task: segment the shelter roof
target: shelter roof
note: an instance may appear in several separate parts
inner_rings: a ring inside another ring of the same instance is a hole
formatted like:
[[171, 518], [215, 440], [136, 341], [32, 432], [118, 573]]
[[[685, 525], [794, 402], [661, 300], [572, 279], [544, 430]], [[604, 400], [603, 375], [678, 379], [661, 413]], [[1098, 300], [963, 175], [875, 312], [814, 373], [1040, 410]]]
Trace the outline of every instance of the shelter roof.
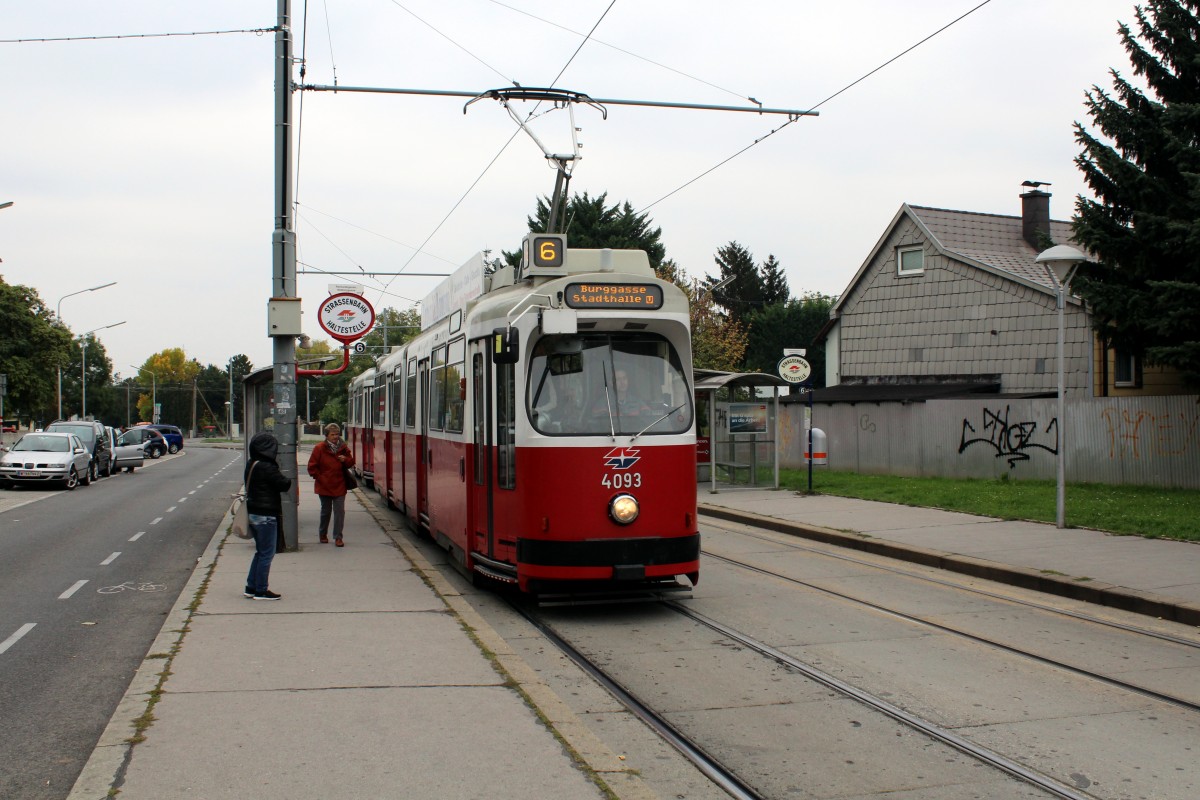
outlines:
[[779, 376], [758, 372], [746, 373], [726, 372], [694, 369], [695, 391], [707, 391], [730, 387], [781, 386], [792, 386]]

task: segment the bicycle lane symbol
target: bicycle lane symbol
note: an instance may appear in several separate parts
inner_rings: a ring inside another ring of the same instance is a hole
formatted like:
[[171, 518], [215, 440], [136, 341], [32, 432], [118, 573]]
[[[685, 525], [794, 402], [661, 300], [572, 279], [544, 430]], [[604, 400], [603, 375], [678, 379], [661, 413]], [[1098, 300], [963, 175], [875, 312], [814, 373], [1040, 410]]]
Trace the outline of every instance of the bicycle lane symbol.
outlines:
[[128, 581], [118, 585], [97, 588], [97, 593], [104, 594], [112, 594], [121, 593], [126, 591], [143, 592], [159, 592], [167, 590], [166, 584], [147, 582]]

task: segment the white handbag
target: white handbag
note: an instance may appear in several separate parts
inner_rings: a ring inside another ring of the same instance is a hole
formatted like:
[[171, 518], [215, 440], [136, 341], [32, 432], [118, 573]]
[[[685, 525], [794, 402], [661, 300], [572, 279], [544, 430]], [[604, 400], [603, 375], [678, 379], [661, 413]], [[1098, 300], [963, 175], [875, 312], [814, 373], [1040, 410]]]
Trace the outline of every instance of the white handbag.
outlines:
[[250, 539], [254, 537], [250, 529], [248, 518], [248, 511], [246, 502], [247, 488], [249, 481], [257, 462], [254, 462], [251, 466], [242, 490], [234, 496], [233, 504], [231, 509], [233, 518], [232, 529], [235, 536], [244, 539]]

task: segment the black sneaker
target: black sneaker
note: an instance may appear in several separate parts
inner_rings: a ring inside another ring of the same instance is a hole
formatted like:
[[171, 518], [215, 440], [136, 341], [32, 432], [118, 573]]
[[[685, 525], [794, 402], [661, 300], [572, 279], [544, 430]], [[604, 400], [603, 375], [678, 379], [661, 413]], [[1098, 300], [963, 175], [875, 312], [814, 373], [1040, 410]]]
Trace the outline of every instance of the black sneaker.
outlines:
[[282, 596], [269, 590], [263, 592], [254, 594], [253, 599], [256, 600], [279, 600]]
[[246, 598], [253, 598], [255, 594], [254, 590], [248, 587], [244, 589], [243, 596]]

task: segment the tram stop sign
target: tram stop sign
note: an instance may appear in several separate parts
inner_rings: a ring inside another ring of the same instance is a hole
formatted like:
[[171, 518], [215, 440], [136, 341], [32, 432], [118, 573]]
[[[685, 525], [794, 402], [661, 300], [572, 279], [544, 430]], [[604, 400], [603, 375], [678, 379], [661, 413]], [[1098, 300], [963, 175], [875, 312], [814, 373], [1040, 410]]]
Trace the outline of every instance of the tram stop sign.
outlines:
[[811, 375], [811, 366], [804, 358], [794, 355], [787, 355], [779, 361], [777, 367], [778, 374], [786, 381], [791, 384], [802, 384], [807, 382]]
[[334, 294], [324, 301], [319, 310], [318, 323], [330, 336], [346, 344], [358, 340], [370, 331], [375, 321], [375, 314], [371, 305], [361, 296], [345, 292]]

